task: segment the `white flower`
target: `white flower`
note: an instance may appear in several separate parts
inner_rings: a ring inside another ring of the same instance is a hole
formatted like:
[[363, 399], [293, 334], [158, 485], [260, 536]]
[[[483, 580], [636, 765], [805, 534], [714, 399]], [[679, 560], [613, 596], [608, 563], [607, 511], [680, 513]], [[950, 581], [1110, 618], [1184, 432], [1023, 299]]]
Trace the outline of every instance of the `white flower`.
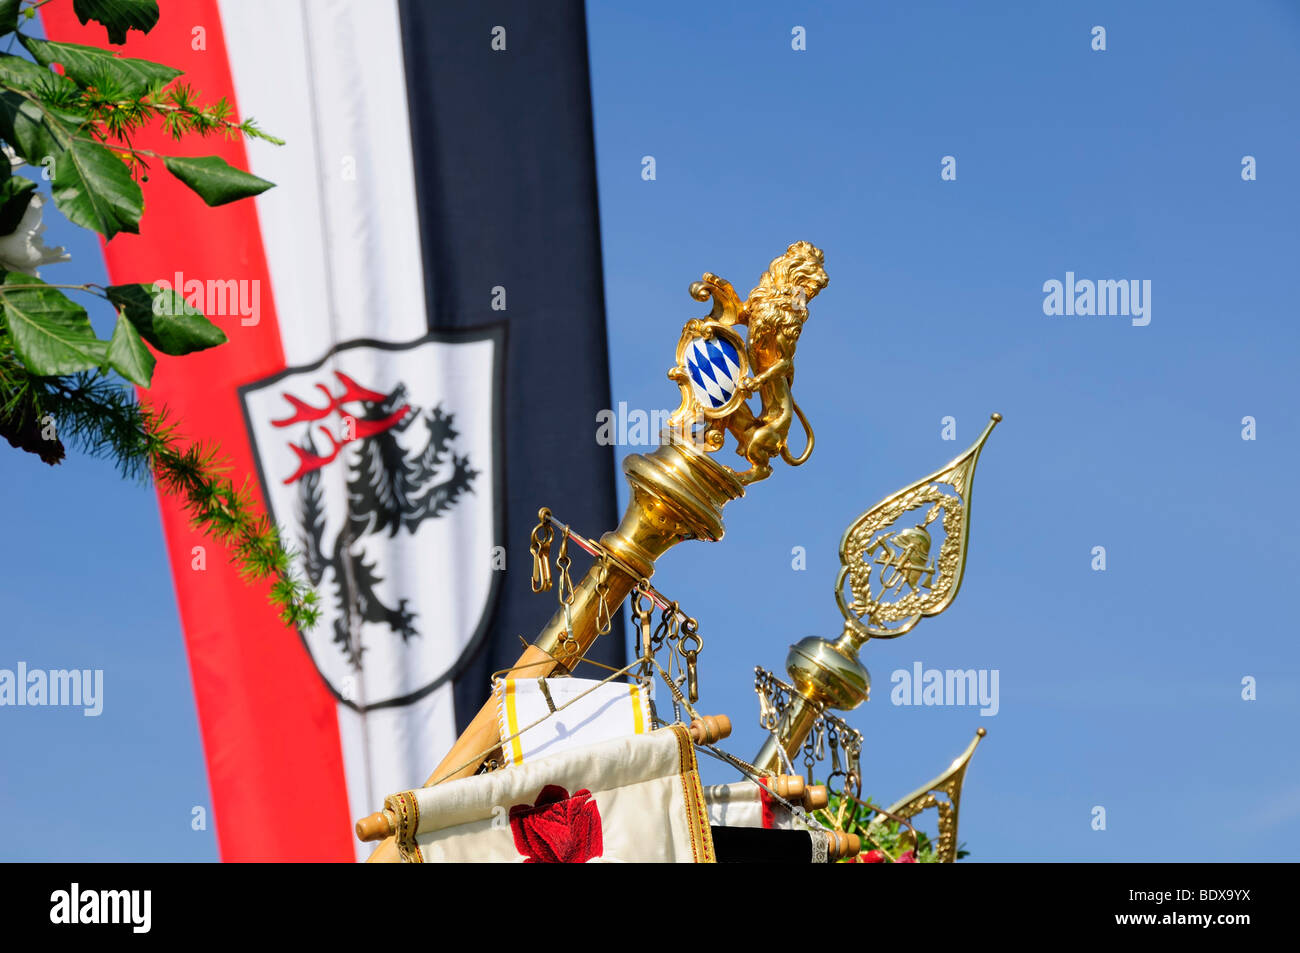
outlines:
[[10, 162], [12, 172], [26, 163], [24, 159], [20, 158], [9, 144], [5, 143], [0, 143], [0, 151]]
[[16, 229], [12, 234], [0, 237], [0, 268], [10, 271], [16, 271], [39, 277], [36, 268], [42, 265], [69, 261], [71, 257], [62, 246], [50, 247], [45, 245], [42, 235], [46, 228], [42, 220], [42, 208], [46, 199], [41, 193], [34, 193]]

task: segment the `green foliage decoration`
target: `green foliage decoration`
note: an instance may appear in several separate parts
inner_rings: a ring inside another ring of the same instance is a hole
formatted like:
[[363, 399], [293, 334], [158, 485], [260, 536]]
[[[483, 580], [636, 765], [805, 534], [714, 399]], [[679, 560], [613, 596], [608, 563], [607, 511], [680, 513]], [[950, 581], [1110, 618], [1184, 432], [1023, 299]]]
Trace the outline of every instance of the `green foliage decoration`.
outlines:
[[[269, 585], [268, 596], [285, 622], [306, 629], [318, 620], [317, 595], [292, 569], [292, 554], [255, 502], [249, 484], [233, 484], [218, 448], [188, 441], [167, 409], [137, 398], [130, 385], [148, 389], [161, 354], [164, 361], [227, 343], [225, 333], [175, 291], [143, 283], [112, 285], [45, 282], [36, 268], [68, 260], [61, 250], [44, 247], [40, 217], [45, 200], [38, 180], [17, 173], [29, 166], [50, 182], [49, 200], [69, 222], [110, 239], [120, 233], [138, 233], [145, 202], [139, 183], [157, 162], [211, 207], [251, 197], [274, 186], [213, 156], [171, 156], [134, 146], [136, 132], [155, 125], [177, 142], [214, 136], [255, 138], [282, 144], [250, 119], [236, 121], [226, 99], [206, 104], [175, 68], [90, 46], [43, 40], [21, 29], [46, 2], [70, 2], [80, 22], [101, 24], [111, 45], [125, 44], [129, 31], [150, 32], [161, 16], [156, 0], [0, 0], [0, 36], [12, 35], [30, 57], [0, 52], [0, 301], [0, 434], [14, 447], [52, 466], [65, 461], [65, 439], [89, 454], [112, 459], [125, 478], [154, 481], [164, 492], [178, 497], [196, 528], [224, 546], [248, 582]], [[115, 319], [109, 339], [99, 338], [82, 301], [113, 310]]]

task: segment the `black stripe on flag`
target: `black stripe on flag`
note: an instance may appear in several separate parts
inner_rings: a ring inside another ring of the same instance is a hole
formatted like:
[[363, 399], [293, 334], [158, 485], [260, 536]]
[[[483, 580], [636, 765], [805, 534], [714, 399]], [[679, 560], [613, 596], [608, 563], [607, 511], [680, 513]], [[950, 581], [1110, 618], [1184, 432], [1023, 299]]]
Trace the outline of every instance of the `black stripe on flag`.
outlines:
[[[522, 649], [520, 636], [531, 642], [557, 606], [553, 593], [532, 594], [528, 535], [543, 504], [584, 535], [598, 537], [617, 523], [613, 448], [596, 443], [596, 413], [611, 405], [585, 15], [581, 0], [483, 2], [454, 4], [399, 0], [430, 331], [506, 324], [504, 456], [507, 567], [487, 641], [455, 677], [457, 725], [462, 729], [487, 698], [491, 672], [513, 665]], [[599, 639], [587, 657], [616, 666], [626, 662], [621, 614], [612, 633]], [[507, 310], [492, 310], [494, 288], [505, 288]], [[495, 28], [504, 28], [505, 50], [492, 49]]]

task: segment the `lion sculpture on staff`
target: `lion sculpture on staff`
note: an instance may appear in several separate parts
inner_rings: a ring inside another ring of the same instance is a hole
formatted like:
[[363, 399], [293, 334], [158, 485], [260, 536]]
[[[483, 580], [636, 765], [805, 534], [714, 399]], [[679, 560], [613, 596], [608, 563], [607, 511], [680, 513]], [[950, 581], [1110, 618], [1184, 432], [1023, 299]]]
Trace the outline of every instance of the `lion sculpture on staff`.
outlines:
[[[792, 243], [784, 253], [772, 261], [747, 299], [742, 302], [730, 283], [708, 272], [690, 287], [691, 296], [701, 302], [713, 297], [714, 307], [708, 318], [689, 321], [683, 331], [683, 342], [699, 337], [710, 338], [720, 333], [717, 329], [745, 325], [749, 331], [745, 349], [749, 371], [737, 381], [735, 406], [707, 421], [702, 435], [708, 451], [721, 448], [724, 428], [735, 437], [737, 454], [749, 462], [750, 468], [736, 475], [744, 485], [766, 478], [772, 471], [770, 460], [778, 455], [794, 467], [807, 461], [815, 444], [812, 429], [792, 396], [793, 358], [798, 338], [809, 315], [807, 303], [828, 285], [823, 252], [807, 241]], [[668, 374], [682, 389], [683, 403], [669, 421], [687, 436], [703, 412], [690, 390], [690, 375], [679, 350], [678, 364]], [[805, 449], [796, 457], [790, 454], [787, 444], [788, 432], [796, 415], [806, 434]], [[756, 415], [744, 401], [757, 393], [762, 407]]]

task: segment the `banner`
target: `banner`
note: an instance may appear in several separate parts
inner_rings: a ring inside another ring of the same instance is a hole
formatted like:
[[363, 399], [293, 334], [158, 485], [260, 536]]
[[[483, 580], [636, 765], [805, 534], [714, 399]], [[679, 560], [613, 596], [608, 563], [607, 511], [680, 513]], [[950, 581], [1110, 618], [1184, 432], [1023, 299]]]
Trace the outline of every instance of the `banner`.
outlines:
[[[248, 588], [214, 543], [191, 530], [175, 499], [160, 499], [208, 764], [219, 846], [225, 860], [352, 860], [370, 852], [352, 836], [352, 820], [379, 808], [387, 794], [419, 785], [490, 693], [489, 673], [509, 666], [554, 610], [552, 600], [531, 594], [528, 534], [541, 505], [593, 536], [616, 522], [612, 449], [596, 442], [596, 412], [610, 404], [583, 4], [476, 3], [459, 10], [421, 2], [196, 0], [163, 4], [160, 22], [147, 36], [133, 30], [122, 53], [178, 67], [204, 103], [225, 97], [237, 118], [251, 117], [286, 145], [213, 138], [176, 144], [158, 130], [132, 143], [165, 154], [217, 155], [277, 184], [258, 198], [210, 210], [168, 174], [149, 175], [140, 236], [120, 234], [104, 246], [111, 280], [166, 282], [223, 328], [229, 344], [159, 365], [148, 398], [170, 407], [187, 438], [219, 443], [237, 483], [248, 475], [322, 599], [322, 620], [308, 633], [284, 628], [261, 588]], [[51, 40], [104, 46], [103, 29], [81, 27], [70, 4], [40, 10]], [[624, 637], [618, 625], [590, 657], [622, 665]], [[313, 797], [287, 800], [307, 784]], [[309, 844], [290, 829], [313, 830]]]
[[591, 679], [563, 677], [547, 679], [527, 678], [501, 678], [493, 685], [504, 764], [515, 766], [616, 738], [647, 733], [652, 730], [652, 684], [619, 681], [603, 682]]
[[396, 845], [404, 862], [571, 863], [714, 863], [715, 855], [693, 745], [687, 727], [677, 724], [645, 734], [624, 736], [540, 758], [512, 768], [391, 795], [383, 805], [396, 821]]

